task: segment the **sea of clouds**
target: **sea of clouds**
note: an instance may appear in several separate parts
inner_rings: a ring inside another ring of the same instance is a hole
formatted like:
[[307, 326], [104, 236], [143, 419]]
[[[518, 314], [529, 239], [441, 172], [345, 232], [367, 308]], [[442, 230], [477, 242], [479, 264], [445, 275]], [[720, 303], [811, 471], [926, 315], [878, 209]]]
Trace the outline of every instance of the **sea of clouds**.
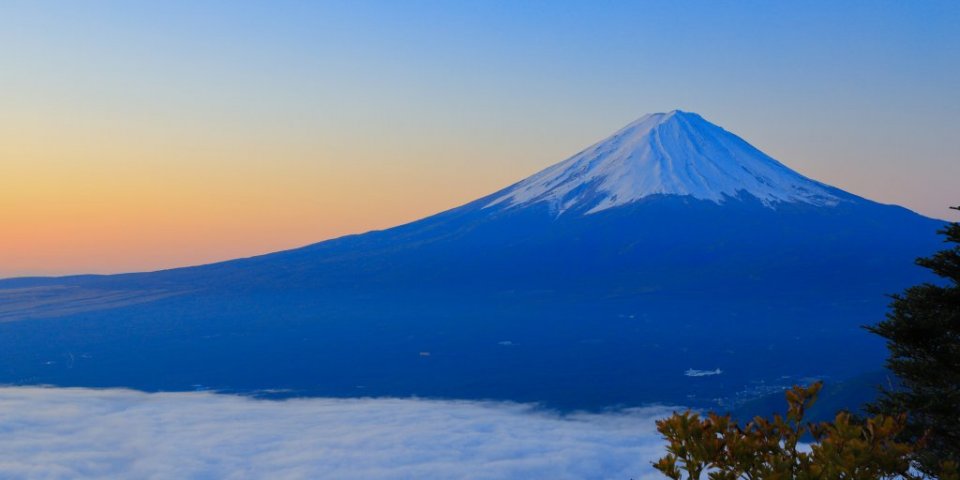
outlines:
[[610, 413], [557, 415], [525, 404], [407, 399], [337, 399], [317, 398], [276, 401], [210, 393], [148, 393], [118, 389], [0, 387], [0, 478], [47, 479], [498, 479], [662, 479], [649, 464], [664, 453], [663, 446], [653, 422], [674, 410], [661, 406]]

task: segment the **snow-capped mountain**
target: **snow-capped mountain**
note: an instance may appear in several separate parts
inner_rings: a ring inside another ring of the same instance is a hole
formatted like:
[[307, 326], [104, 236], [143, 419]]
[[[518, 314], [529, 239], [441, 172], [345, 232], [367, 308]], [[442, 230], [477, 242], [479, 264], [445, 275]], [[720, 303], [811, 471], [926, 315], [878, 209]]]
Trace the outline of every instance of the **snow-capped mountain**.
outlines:
[[[898, 207], [875, 203], [802, 176], [694, 113], [674, 112], [644, 116], [607, 139], [531, 177], [462, 206], [395, 228], [329, 240], [297, 249], [216, 264], [150, 273], [0, 281], [0, 383], [131, 387], [149, 390], [208, 388], [245, 392], [286, 392], [290, 395], [377, 396], [422, 396], [533, 401], [561, 407], [587, 408], [655, 402], [696, 406], [742, 399], [754, 392], [814, 375], [838, 379], [882, 368], [884, 345], [859, 327], [882, 318], [888, 294], [928, 278], [912, 261], [938, 249], [941, 223]], [[708, 367], [721, 374], [690, 375], [690, 366]]]
[[670, 112], [645, 115], [612, 135], [581, 152], [530, 177], [509, 188], [490, 202], [487, 207], [503, 204], [514, 206], [545, 202], [560, 214], [572, 209], [588, 214], [631, 203], [652, 195], [680, 195], [719, 203], [744, 194], [757, 198], [766, 206], [773, 208], [779, 203], [803, 203], [820, 206], [832, 206], [844, 200], [836, 190], [803, 176], [763, 153], [735, 135], [707, 121], [697, 114], [675, 110]]

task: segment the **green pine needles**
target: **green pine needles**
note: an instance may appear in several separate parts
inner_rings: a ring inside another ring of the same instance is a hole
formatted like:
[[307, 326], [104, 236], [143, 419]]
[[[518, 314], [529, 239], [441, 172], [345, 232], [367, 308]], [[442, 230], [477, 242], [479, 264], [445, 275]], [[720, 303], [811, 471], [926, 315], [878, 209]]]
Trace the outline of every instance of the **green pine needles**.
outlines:
[[866, 408], [872, 413], [907, 412], [907, 423], [901, 438], [921, 445], [915, 455], [919, 469], [936, 476], [944, 462], [960, 463], [960, 223], [952, 223], [940, 232], [952, 246], [929, 257], [917, 259], [917, 264], [931, 271], [944, 280], [938, 284], [926, 283], [909, 288], [901, 294], [894, 296], [886, 319], [868, 330], [886, 339], [890, 355], [887, 362], [888, 369], [896, 375], [898, 383], [884, 390], [879, 400]]

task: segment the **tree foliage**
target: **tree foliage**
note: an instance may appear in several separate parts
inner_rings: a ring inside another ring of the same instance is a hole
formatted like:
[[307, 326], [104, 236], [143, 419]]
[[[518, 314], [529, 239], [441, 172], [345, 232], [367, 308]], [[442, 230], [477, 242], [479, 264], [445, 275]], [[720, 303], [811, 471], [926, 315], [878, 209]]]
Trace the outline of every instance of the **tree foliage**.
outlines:
[[909, 288], [901, 295], [894, 295], [886, 320], [866, 329], [886, 339], [890, 355], [886, 365], [896, 376], [899, 382], [884, 392], [879, 401], [867, 408], [872, 413], [910, 412], [901, 439], [916, 442], [923, 440], [923, 447], [916, 452], [916, 459], [921, 469], [935, 475], [943, 462], [960, 462], [960, 224], [953, 223], [940, 232], [952, 246], [930, 257], [917, 259], [917, 264], [930, 270], [945, 281], [938, 284], [927, 283]]
[[[905, 416], [880, 415], [858, 421], [846, 412], [838, 413], [833, 422], [804, 423], [804, 415], [814, 402], [822, 384], [818, 383], [805, 388], [796, 386], [786, 392], [788, 407], [786, 416], [776, 415], [771, 419], [759, 417], [742, 426], [728, 415], [709, 414], [704, 417], [690, 411], [678, 413], [657, 422], [658, 430], [668, 442], [668, 453], [653, 466], [669, 478], [695, 480], [705, 475], [712, 480], [760, 479], [769, 480], [819, 480], [836, 479], [867, 480], [900, 478], [909, 479], [922, 478], [911, 471], [911, 456], [915, 446], [896, 439], [905, 427]], [[955, 472], [942, 476], [940, 480], [960, 480]]]

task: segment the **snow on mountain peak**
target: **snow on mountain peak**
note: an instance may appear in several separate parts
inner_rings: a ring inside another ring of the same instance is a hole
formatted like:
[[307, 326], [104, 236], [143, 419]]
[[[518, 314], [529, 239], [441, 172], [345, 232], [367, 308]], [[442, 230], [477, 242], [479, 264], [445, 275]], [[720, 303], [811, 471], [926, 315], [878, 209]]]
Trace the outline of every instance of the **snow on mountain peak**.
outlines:
[[803, 203], [821, 206], [833, 206], [841, 201], [836, 190], [801, 175], [755, 148], [739, 137], [705, 120], [698, 114], [675, 110], [670, 112], [645, 115], [607, 138], [566, 160], [550, 167], [500, 192], [486, 207], [499, 205], [508, 207], [546, 202], [560, 214], [574, 207], [588, 214], [631, 203], [651, 195], [681, 195], [720, 203], [743, 194], [751, 195], [772, 209], [778, 203]]

